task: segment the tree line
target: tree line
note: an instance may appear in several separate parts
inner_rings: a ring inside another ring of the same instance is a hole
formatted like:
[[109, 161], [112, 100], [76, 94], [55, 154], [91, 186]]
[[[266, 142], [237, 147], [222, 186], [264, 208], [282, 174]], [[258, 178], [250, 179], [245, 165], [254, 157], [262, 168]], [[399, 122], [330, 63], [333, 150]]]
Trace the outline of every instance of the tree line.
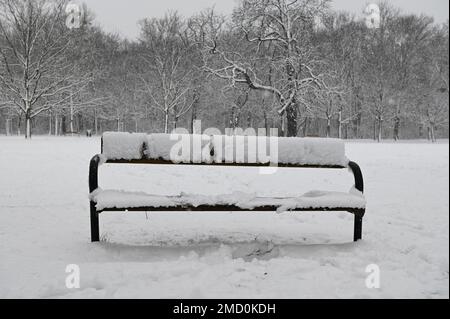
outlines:
[[386, 2], [380, 3], [380, 22], [371, 29], [360, 16], [331, 10], [329, 0], [241, 0], [228, 18], [209, 8], [189, 17], [184, 17], [174, 11], [160, 18], [147, 18], [139, 22], [141, 34], [137, 40], [125, 39], [96, 27], [94, 14], [86, 10], [80, 28], [67, 28], [67, 0], [0, 0], [0, 130], [7, 134], [24, 134], [28, 139], [33, 134], [84, 134], [87, 130], [99, 135], [106, 130], [137, 132], [168, 132], [178, 126], [194, 130], [194, 122], [201, 119], [203, 127], [230, 128], [277, 128], [282, 136], [322, 136], [352, 139], [371, 138], [380, 141], [385, 138], [399, 139], [448, 137], [449, 57], [449, 38], [448, 23], [436, 24], [431, 17], [404, 13]]

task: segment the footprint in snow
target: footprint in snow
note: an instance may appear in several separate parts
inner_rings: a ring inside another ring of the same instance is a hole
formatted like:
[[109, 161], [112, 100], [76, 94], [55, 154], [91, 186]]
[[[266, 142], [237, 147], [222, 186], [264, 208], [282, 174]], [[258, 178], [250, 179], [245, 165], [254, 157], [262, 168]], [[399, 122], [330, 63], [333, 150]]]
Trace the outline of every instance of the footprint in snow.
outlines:
[[254, 242], [240, 245], [233, 251], [232, 256], [235, 259], [243, 258], [246, 261], [251, 261], [255, 259], [268, 260], [279, 256], [279, 248], [275, 246], [272, 242], [269, 241], [261, 242], [256, 241]]

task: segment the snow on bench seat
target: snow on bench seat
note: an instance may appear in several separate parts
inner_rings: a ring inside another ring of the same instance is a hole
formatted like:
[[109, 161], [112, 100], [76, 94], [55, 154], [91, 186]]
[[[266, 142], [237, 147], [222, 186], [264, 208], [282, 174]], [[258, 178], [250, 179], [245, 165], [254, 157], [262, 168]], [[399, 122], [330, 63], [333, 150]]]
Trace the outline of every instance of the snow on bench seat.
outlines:
[[[286, 138], [282, 137], [269, 139], [265, 137], [247, 136], [229, 136], [217, 135], [213, 136], [201, 135], [166, 134], [155, 134], [103, 133], [103, 155], [106, 160], [143, 160], [147, 159], [173, 161], [174, 147], [176, 147], [177, 161], [184, 163], [233, 163], [266, 164], [270, 161], [274, 163], [283, 164], [321, 166], [335, 166], [346, 167], [349, 162], [345, 154], [345, 145], [342, 140], [325, 138]], [[186, 144], [179, 143], [184, 137], [190, 142]], [[183, 149], [184, 145], [188, 145], [189, 149]], [[201, 147], [193, 148], [194, 144]], [[275, 151], [277, 156], [273, 157]]]
[[211, 196], [182, 194], [178, 196], [164, 196], [114, 190], [104, 190], [98, 189], [90, 195], [92, 201], [96, 203], [97, 212], [110, 209], [128, 209], [149, 207], [158, 208], [174, 208], [175, 211], [177, 207], [221, 206], [222, 205], [239, 207], [244, 210], [257, 210], [258, 207], [278, 207], [277, 211], [281, 212], [298, 209], [312, 209], [329, 208], [337, 209], [341, 208], [352, 209], [364, 209], [366, 205], [365, 197], [359, 192], [353, 189], [350, 193], [321, 191], [312, 191], [298, 197], [283, 198], [277, 197], [258, 197], [254, 194], [238, 193]]

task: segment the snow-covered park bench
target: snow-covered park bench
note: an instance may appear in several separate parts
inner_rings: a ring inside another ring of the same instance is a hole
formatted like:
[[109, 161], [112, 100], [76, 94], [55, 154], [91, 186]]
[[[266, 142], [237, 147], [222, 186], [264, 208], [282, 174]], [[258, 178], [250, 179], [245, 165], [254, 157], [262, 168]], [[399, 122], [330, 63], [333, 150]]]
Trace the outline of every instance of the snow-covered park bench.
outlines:
[[[102, 212], [133, 211], [151, 212], [172, 211], [248, 211], [256, 212], [271, 211], [285, 212], [290, 211], [343, 211], [354, 214], [354, 242], [362, 239], [362, 224], [366, 205], [363, 178], [360, 167], [346, 158], [344, 141], [333, 139], [307, 138], [289, 138], [239, 137], [212, 135], [178, 135], [178, 139], [169, 134], [153, 134], [105, 133], [102, 138], [102, 153], [91, 158], [89, 175], [91, 236], [92, 243], [100, 241], [99, 216]], [[98, 172], [99, 166], [106, 163], [113, 164], [193, 165], [199, 165], [264, 167], [275, 166], [282, 168], [307, 168], [350, 169], [354, 176], [355, 183], [350, 192], [338, 192], [312, 191], [301, 196], [285, 198], [225, 195], [221, 196], [189, 195], [171, 196], [160, 196], [141, 193], [134, 193], [115, 190], [101, 190], [98, 183]], [[271, 148], [277, 150], [276, 159], [267, 155]]]

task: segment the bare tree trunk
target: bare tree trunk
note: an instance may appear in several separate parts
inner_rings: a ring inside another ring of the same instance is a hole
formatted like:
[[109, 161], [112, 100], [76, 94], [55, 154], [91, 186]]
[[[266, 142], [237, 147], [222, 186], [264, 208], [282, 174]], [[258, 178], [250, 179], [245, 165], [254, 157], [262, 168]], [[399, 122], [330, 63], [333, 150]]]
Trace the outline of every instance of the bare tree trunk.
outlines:
[[295, 102], [294, 102], [286, 109], [287, 129], [287, 137], [296, 137], [298, 132], [297, 122], [298, 116], [298, 111], [297, 106]]
[[49, 111], [49, 126], [48, 135], [51, 136], [52, 132], [52, 125], [53, 121], [52, 117], [52, 113], [53, 112]]
[[74, 119], [74, 115], [73, 98], [71, 93], [70, 102], [70, 123], [69, 128], [70, 126], [70, 133], [72, 137], [74, 133], [74, 127], [73, 123]]
[[66, 115], [64, 114], [62, 114], [60, 125], [61, 128], [60, 129], [61, 135], [65, 136], [66, 134]]
[[377, 138], [377, 122], [376, 118], [374, 118], [373, 123], [373, 140], [375, 140], [376, 142]]
[[395, 141], [398, 141], [400, 138], [399, 134], [400, 128], [400, 117], [398, 116], [397, 115], [394, 119], [393, 137]]
[[18, 116], [17, 132], [17, 135], [20, 136], [21, 134], [21, 121], [22, 117], [20, 116]]
[[197, 120], [197, 113], [200, 100], [200, 94], [198, 89], [194, 89], [193, 98], [194, 101], [193, 101], [191, 113], [191, 130], [193, 134], [194, 132], [195, 121]]
[[436, 141], [435, 131], [435, 127], [434, 124], [431, 124], [430, 127], [430, 134], [432, 143], [435, 143]]
[[169, 113], [167, 109], [165, 112], [164, 132], [166, 134], [168, 133], [169, 119]]
[[79, 135], [82, 131], [84, 131], [84, 124], [83, 115], [82, 113], [78, 113], [77, 118], [77, 131]]
[[264, 115], [264, 127], [266, 131], [267, 136], [269, 136], [269, 125], [267, 112], [264, 108], [263, 117]]
[[342, 111], [340, 110], [338, 114], [338, 138], [341, 139], [342, 139]]
[[98, 136], [98, 123], [97, 110], [94, 110], [94, 125], [95, 135]]
[[59, 132], [59, 129], [58, 116], [59, 115], [55, 114], [55, 120], [54, 131], [54, 135], [57, 136], [58, 136]]
[[11, 123], [11, 120], [10, 119], [6, 119], [5, 125], [6, 131], [6, 136], [9, 136], [11, 131], [10, 127]]
[[25, 138], [27, 139], [31, 139], [31, 120], [28, 115], [26, 118], [26, 133]]
[[361, 135], [360, 131], [362, 118], [361, 117], [361, 110], [362, 108], [360, 96], [360, 89], [356, 87], [354, 87], [354, 92], [352, 95], [352, 102], [353, 108], [352, 112], [354, 116], [352, 123], [353, 137], [355, 138], [359, 138], [362, 136]]
[[26, 100], [25, 105], [25, 110], [26, 110], [25, 114], [25, 118], [26, 128], [25, 137], [26, 139], [31, 138], [31, 108], [29, 103], [30, 102]]
[[304, 123], [303, 132], [303, 136], [306, 137], [307, 137], [309, 133], [309, 129], [310, 121], [309, 117], [306, 117]]
[[380, 142], [381, 142], [382, 138], [382, 127], [383, 119], [380, 117], [378, 120], [378, 132], [377, 141]]
[[191, 117], [191, 121], [190, 126], [192, 135], [193, 134], [195, 134], [195, 124], [194, 124], [197, 118], [197, 116], [196, 111], [194, 105], [192, 110]]
[[237, 127], [238, 123], [238, 121], [236, 111], [236, 106], [233, 105], [231, 108], [230, 112], [229, 123], [230, 128], [236, 129], [235, 128]]
[[326, 136], [328, 139], [331, 135], [331, 121], [330, 117], [327, 117], [327, 123], [326, 132]]
[[358, 130], [359, 132], [358, 127], [357, 120], [353, 120], [355, 121], [352, 121], [352, 128], [353, 136], [354, 138], [358, 138]]

